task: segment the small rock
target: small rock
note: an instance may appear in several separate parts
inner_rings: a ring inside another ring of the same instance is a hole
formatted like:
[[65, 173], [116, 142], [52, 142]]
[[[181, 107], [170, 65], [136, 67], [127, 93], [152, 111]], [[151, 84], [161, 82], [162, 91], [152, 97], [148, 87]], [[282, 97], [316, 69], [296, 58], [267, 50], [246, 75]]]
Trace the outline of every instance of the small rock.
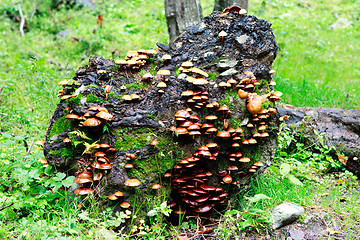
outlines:
[[221, 73], [220, 76], [230, 76], [238, 73], [238, 71], [233, 68], [231, 68]]
[[223, 59], [225, 60], [220, 60], [220, 62], [216, 65], [220, 68], [223, 69], [227, 69], [232, 68], [236, 66], [238, 62], [236, 59], [230, 60]]
[[289, 231], [290, 237], [294, 240], [300, 240], [304, 239], [305, 235], [305, 232], [291, 228]]
[[244, 35], [242, 35], [236, 38], [236, 41], [240, 44], [242, 44], [246, 42], [249, 37], [249, 35], [248, 37], [245, 33]]
[[214, 54], [214, 52], [208, 52], [204, 53], [204, 58], [206, 59], [207, 58], [211, 58]]
[[178, 78], [180, 80], [185, 80], [187, 78], [187, 74], [183, 73], [179, 75]]
[[303, 207], [294, 203], [283, 203], [279, 205], [278, 205], [271, 209], [272, 221], [273, 225], [273, 229], [277, 229], [294, 221], [298, 219], [299, 216], [305, 213], [305, 211]]

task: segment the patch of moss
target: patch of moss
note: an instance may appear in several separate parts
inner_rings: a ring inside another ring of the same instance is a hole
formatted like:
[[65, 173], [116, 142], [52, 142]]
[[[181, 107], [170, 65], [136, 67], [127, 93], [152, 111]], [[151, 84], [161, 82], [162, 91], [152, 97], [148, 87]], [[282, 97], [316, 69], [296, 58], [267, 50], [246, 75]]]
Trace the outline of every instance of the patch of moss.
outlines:
[[64, 115], [63, 117], [57, 119], [57, 121], [52, 124], [49, 133], [49, 138], [53, 137], [53, 136], [61, 133], [67, 131], [71, 131], [73, 128], [72, 120], [70, 119], [66, 119]]
[[120, 151], [126, 151], [131, 149], [135, 149], [142, 148], [147, 145], [151, 141], [153, 134], [147, 129], [137, 129], [131, 132], [127, 129], [121, 129], [115, 134], [117, 141], [114, 147]]
[[270, 102], [267, 98], [262, 104], [262, 108], [265, 109], [269, 108]]
[[99, 86], [93, 83], [90, 84], [85, 86], [85, 89], [91, 88], [89, 87], [95, 88], [99, 87]]
[[176, 68], [175, 74], [176, 72], [176, 76], [178, 76], [182, 73], [181, 72], [179, 68], [177, 70]]
[[137, 83], [125, 84], [125, 86], [126, 86], [128, 90], [140, 89], [144, 89], [147, 88], [147, 85], [141, 82], [135, 82]]
[[101, 102], [101, 100], [97, 97], [94, 95], [90, 93], [91, 94], [88, 94], [86, 98], [86, 102]]
[[156, 68], [156, 64], [155, 66], [151, 67], [149, 71], [149, 73], [150, 73], [155, 76], [157, 72]]
[[80, 104], [81, 99], [83, 96], [84, 95], [81, 94], [77, 95], [77, 96], [70, 99], [69, 100], [70, 104], [73, 105], [79, 106]]
[[61, 157], [65, 159], [70, 159], [74, 157], [74, 149], [72, 148], [62, 148], [59, 150], [53, 150], [49, 151], [49, 154], [56, 156]]
[[235, 108], [235, 104], [234, 101], [231, 101], [231, 98], [234, 99], [239, 96], [237, 96], [237, 91], [236, 89], [232, 89], [232, 90], [226, 92], [226, 94], [225, 98], [219, 99], [221, 100], [219, 102], [220, 106], [225, 105], [229, 107], [232, 112]]
[[212, 72], [214, 73], [211, 72], [207, 74], [210, 76], [208, 77], [210, 80], [214, 80], [219, 76], [219, 72]]

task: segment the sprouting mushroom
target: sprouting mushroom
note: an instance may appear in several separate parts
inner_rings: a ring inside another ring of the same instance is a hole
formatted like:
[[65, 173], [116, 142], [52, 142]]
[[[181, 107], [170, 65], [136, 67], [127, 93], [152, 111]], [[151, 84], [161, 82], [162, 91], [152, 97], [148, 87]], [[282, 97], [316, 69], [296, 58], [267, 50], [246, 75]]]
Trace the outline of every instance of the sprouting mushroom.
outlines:
[[223, 30], [217, 35], [221, 38], [221, 42], [223, 42], [225, 37], [229, 35]]

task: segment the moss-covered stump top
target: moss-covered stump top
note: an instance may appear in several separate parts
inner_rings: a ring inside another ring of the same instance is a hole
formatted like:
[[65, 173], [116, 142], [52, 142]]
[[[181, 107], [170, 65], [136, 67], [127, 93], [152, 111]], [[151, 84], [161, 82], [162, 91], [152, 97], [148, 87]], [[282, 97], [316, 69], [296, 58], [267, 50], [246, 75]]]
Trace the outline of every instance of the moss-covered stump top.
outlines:
[[[85, 195], [92, 191], [111, 204], [130, 202], [130, 208], [137, 204], [145, 212], [153, 205], [166, 200], [177, 213], [180, 205], [183, 210], [198, 213], [209, 212], [214, 207], [220, 207], [241, 190], [246, 189], [249, 178], [271, 163], [277, 144], [277, 127], [275, 101], [280, 100], [281, 93], [273, 91], [272, 67], [277, 51], [277, 44], [270, 28], [271, 24], [252, 16], [240, 16], [237, 12], [222, 16], [216, 11], [196, 26], [190, 28], [175, 41], [168, 45], [158, 44], [159, 50], [147, 50], [129, 51], [125, 59], [116, 61], [97, 57], [91, 58], [88, 65], [79, 69], [73, 80], [62, 82], [63, 88], [59, 93], [61, 100], [53, 116], [47, 133], [44, 151], [49, 163], [55, 165], [59, 171], [65, 171], [76, 175], [79, 186], [76, 193]], [[140, 186], [128, 186], [128, 179], [140, 179]], [[160, 184], [161, 188], [153, 189], [154, 184]]]

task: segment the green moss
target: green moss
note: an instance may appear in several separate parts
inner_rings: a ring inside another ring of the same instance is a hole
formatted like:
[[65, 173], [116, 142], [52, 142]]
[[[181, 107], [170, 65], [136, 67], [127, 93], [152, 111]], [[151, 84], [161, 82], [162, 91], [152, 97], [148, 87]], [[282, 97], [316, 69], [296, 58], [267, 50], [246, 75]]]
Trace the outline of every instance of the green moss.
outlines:
[[49, 154], [60, 157], [63, 157], [65, 159], [69, 159], [73, 158], [74, 154], [74, 150], [71, 146], [71, 148], [62, 148], [59, 150], [55, 150], [57, 151], [53, 150], [49, 151]]
[[77, 96], [70, 99], [69, 101], [71, 105], [74, 105], [79, 106], [80, 104], [81, 99], [83, 96], [84, 95], [81, 94], [77, 95]]
[[211, 80], [215, 80], [219, 75], [219, 73], [218, 72], [214, 72], [212, 73], [208, 73], [209, 77], [207, 77]]
[[128, 90], [143, 89], [147, 88], [147, 85], [141, 82], [138, 82], [130, 84], [125, 84], [125, 86], [126, 86]]
[[131, 149], [135, 149], [142, 148], [147, 145], [151, 141], [152, 137], [152, 133], [147, 129], [138, 129], [131, 132], [127, 129], [120, 129], [115, 135], [117, 140], [115, 146], [115, 148], [119, 150], [120, 151], [127, 151]]
[[94, 95], [90, 93], [91, 94], [88, 94], [86, 98], [86, 102], [101, 102], [101, 100], [97, 97]]
[[269, 108], [270, 102], [267, 98], [262, 104], [262, 108], [265, 109]]
[[53, 137], [53, 136], [61, 133], [67, 131], [71, 131], [73, 127], [72, 120], [70, 119], [66, 119], [64, 115], [63, 117], [59, 118], [58, 118], [56, 122], [52, 124], [49, 133], [49, 138]]
[[225, 105], [229, 107], [232, 112], [235, 108], [235, 102], [230, 100], [232, 99], [230, 98], [234, 99], [238, 97], [237, 92], [237, 90], [235, 89], [233, 89], [229, 91], [226, 91], [226, 95], [225, 98], [221, 99], [220, 100], [219, 102], [220, 106]]
[[91, 88], [89, 87], [95, 88], [99, 87], [99, 86], [93, 83], [90, 84], [85, 86], [85, 89]]
[[155, 76], [157, 72], [156, 67], [156, 65], [154, 65], [154, 66], [150, 68], [149, 73], [150, 73]]
[[176, 68], [175, 74], [176, 72], [176, 76], [178, 76], [182, 73], [181, 72], [179, 68], [177, 70]]

